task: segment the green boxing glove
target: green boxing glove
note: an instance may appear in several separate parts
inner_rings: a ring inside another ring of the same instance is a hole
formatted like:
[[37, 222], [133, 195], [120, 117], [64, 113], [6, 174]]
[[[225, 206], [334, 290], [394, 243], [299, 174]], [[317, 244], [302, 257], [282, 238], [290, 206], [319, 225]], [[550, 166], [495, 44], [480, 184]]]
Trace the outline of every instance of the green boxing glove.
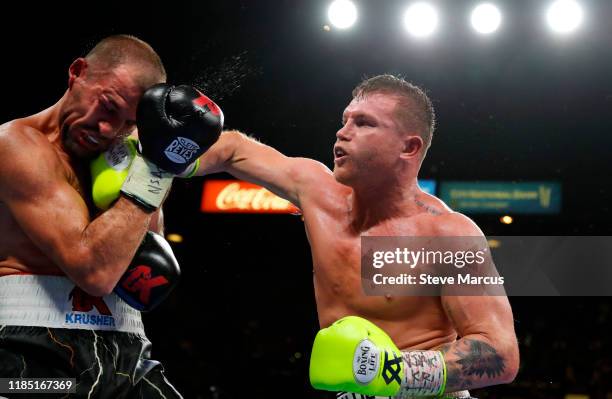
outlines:
[[[137, 172], [141, 169], [146, 167], [146, 161], [141, 158], [137, 150], [138, 141], [134, 138], [130, 137], [121, 142], [116, 143], [106, 151], [102, 153], [90, 163], [90, 169], [92, 181], [92, 195], [93, 201], [96, 207], [101, 210], [107, 210], [120, 195], [121, 190], [129, 173]], [[178, 177], [192, 177], [196, 172], [199, 166], [199, 158]], [[172, 175], [164, 173], [163, 182], [169, 188], [172, 179]], [[154, 197], [145, 202], [149, 202], [153, 207], [156, 203]], [[148, 194], [145, 187], [141, 194], [145, 199]], [[134, 164], [134, 159], [137, 159], [136, 164]]]
[[347, 316], [337, 321], [327, 328], [320, 330], [315, 339], [312, 350], [309, 375], [312, 386], [317, 389], [332, 391], [346, 391], [371, 396], [437, 396], [444, 392], [446, 380], [446, 370], [442, 353], [437, 351], [408, 351], [402, 353], [384, 331], [366, 319], [354, 316]]

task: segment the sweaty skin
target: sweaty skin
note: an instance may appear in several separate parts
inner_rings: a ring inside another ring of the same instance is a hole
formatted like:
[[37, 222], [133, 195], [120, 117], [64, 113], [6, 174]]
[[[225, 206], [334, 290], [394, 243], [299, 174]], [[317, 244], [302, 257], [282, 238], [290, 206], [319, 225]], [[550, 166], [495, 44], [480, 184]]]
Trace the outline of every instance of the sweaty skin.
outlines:
[[345, 315], [356, 315], [369, 319], [384, 329], [401, 350], [415, 349], [426, 350], [437, 348], [445, 354], [448, 372], [447, 392], [483, 387], [513, 381], [518, 369], [518, 350], [511, 309], [506, 297], [494, 296], [466, 297], [451, 296], [431, 297], [386, 297], [364, 296], [361, 285], [360, 262], [360, 236], [482, 236], [482, 232], [470, 219], [449, 209], [443, 202], [419, 189], [416, 179], [422, 158], [423, 142], [419, 136], [399, 134], [400, 129], [394, 117], [396, 98], [389, 94], [373, 93], [364, 98], [355, 98], [344, 111], [343, 126], [338, 132], [336, 147], [343, 150], [336, 154], [334, 171], [311, 159], [287, 157], [270, 147], [257, 142], [236, 131], [224, 132], [219, 140], [201, 159], [200, 175], [223, 171], [245, 180], [260, 184], [301, 208], [312, 253], [316, 302], [321, 327], [326, 327]]
[[37, 114], [0, 125], [0, 155], [4, 159], [0, 170], [0, 276], [18, 273], [28, 273], [66, 275], [89, 294], [99, 296], [109, 294], [130, 262], [147, 229], [160, 231], [162, 227], [161, 213], [149, 214], [126, 198], [120, 198], [107, 212], [97, 215], [90, 198], [89, 159], [108, 148], [113, 140], [123, 137], [133, 131], [137, 102], [143, 90], [131, 79], [135, 72], [127, 66], [121, 66], [105, 75], [92, 78], [86, 59], [77, 59], [69, 70], [69, 88], [57, 103]]

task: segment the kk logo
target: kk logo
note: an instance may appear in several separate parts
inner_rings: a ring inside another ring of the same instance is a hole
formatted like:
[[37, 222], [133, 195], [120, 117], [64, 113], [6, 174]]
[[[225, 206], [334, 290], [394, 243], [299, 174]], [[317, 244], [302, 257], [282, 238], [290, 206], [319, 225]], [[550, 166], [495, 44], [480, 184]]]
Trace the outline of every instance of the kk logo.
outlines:
[[89, 312], [95, 307], [98, 312], [102, 315], [112, 315], [110, 310], [101, 297], [95, 297], [90, 295], [85, 292], [79, 287], [75, 286], [69, 295], [69, 299], [72, 299], [72, 311], [85, 312]]
[[152, 278], [151, 269], [149, 266], [139, 265], [129, 271], [129, 274], [125, 277], [121, 283], [122, 288], [129, 292], [138, 293], [139, 301], [143, 304], [148, 304], [150, 300], [150, 295], [152, 288], [163, 285], [168, 284], [168, 280], [163, 276], [159, 276]]
[[200, 97], [194, 100], [193, 103], [201, 107], [217, 116], [219, 116], [221, 112], [220, 111], [219, 107], [211, 100], [207, 97], [201, 93], [199, 93]]
[[394, 352], [393, 355], [393, 359], [389, 359], [389, 352], [385, 351], [382, 374], [384, 380], [387, 385], [394, 381], [401, 385], [401, 380], [400, 376], [402, 360], [402, 357], [398, 357]]

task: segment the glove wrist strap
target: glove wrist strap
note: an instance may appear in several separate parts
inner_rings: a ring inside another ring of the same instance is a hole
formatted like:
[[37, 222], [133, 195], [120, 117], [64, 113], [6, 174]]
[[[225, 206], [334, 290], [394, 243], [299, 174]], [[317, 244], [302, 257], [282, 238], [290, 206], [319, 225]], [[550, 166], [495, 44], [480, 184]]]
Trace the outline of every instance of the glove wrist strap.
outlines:
[[152, 163], [147, 161], [139, 155], [136, 155], [131, 165], [126, 178], [121, 188], [121, 192], [134, 201], [149, 210], [153, 210], [159, 208], [163, 202], [169, 191], [172, 183], [173, 175], [164, 171]]
[[446, 387], [446, 367], [443, 355], [440, 351], [418, 351], [415, 350], [402, 352], [403, 363], [405, 372], [400, 391], [397, 398], [405, 398], [423, 396], [438, 396], [443, 394]]
[[194, 176], [198, 170], [200, 165], [200, 160], [198, 157], [195, 162], [191, 163], [183, 172], [175, 176], [182, 178], [190, 178]]

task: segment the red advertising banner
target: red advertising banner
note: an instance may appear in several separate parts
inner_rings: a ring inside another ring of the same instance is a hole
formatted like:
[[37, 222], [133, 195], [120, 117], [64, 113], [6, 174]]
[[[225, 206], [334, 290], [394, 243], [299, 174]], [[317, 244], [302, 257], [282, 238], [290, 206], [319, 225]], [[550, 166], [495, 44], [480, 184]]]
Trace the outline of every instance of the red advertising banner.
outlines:
[[277, 196], [266, 189], [255, 184], [237, 180], [206, 180], [204, 185], [201, 203], [201, 211], [208, 213], [273, 213], [300, 214], [300, 210], [290, 202]]

